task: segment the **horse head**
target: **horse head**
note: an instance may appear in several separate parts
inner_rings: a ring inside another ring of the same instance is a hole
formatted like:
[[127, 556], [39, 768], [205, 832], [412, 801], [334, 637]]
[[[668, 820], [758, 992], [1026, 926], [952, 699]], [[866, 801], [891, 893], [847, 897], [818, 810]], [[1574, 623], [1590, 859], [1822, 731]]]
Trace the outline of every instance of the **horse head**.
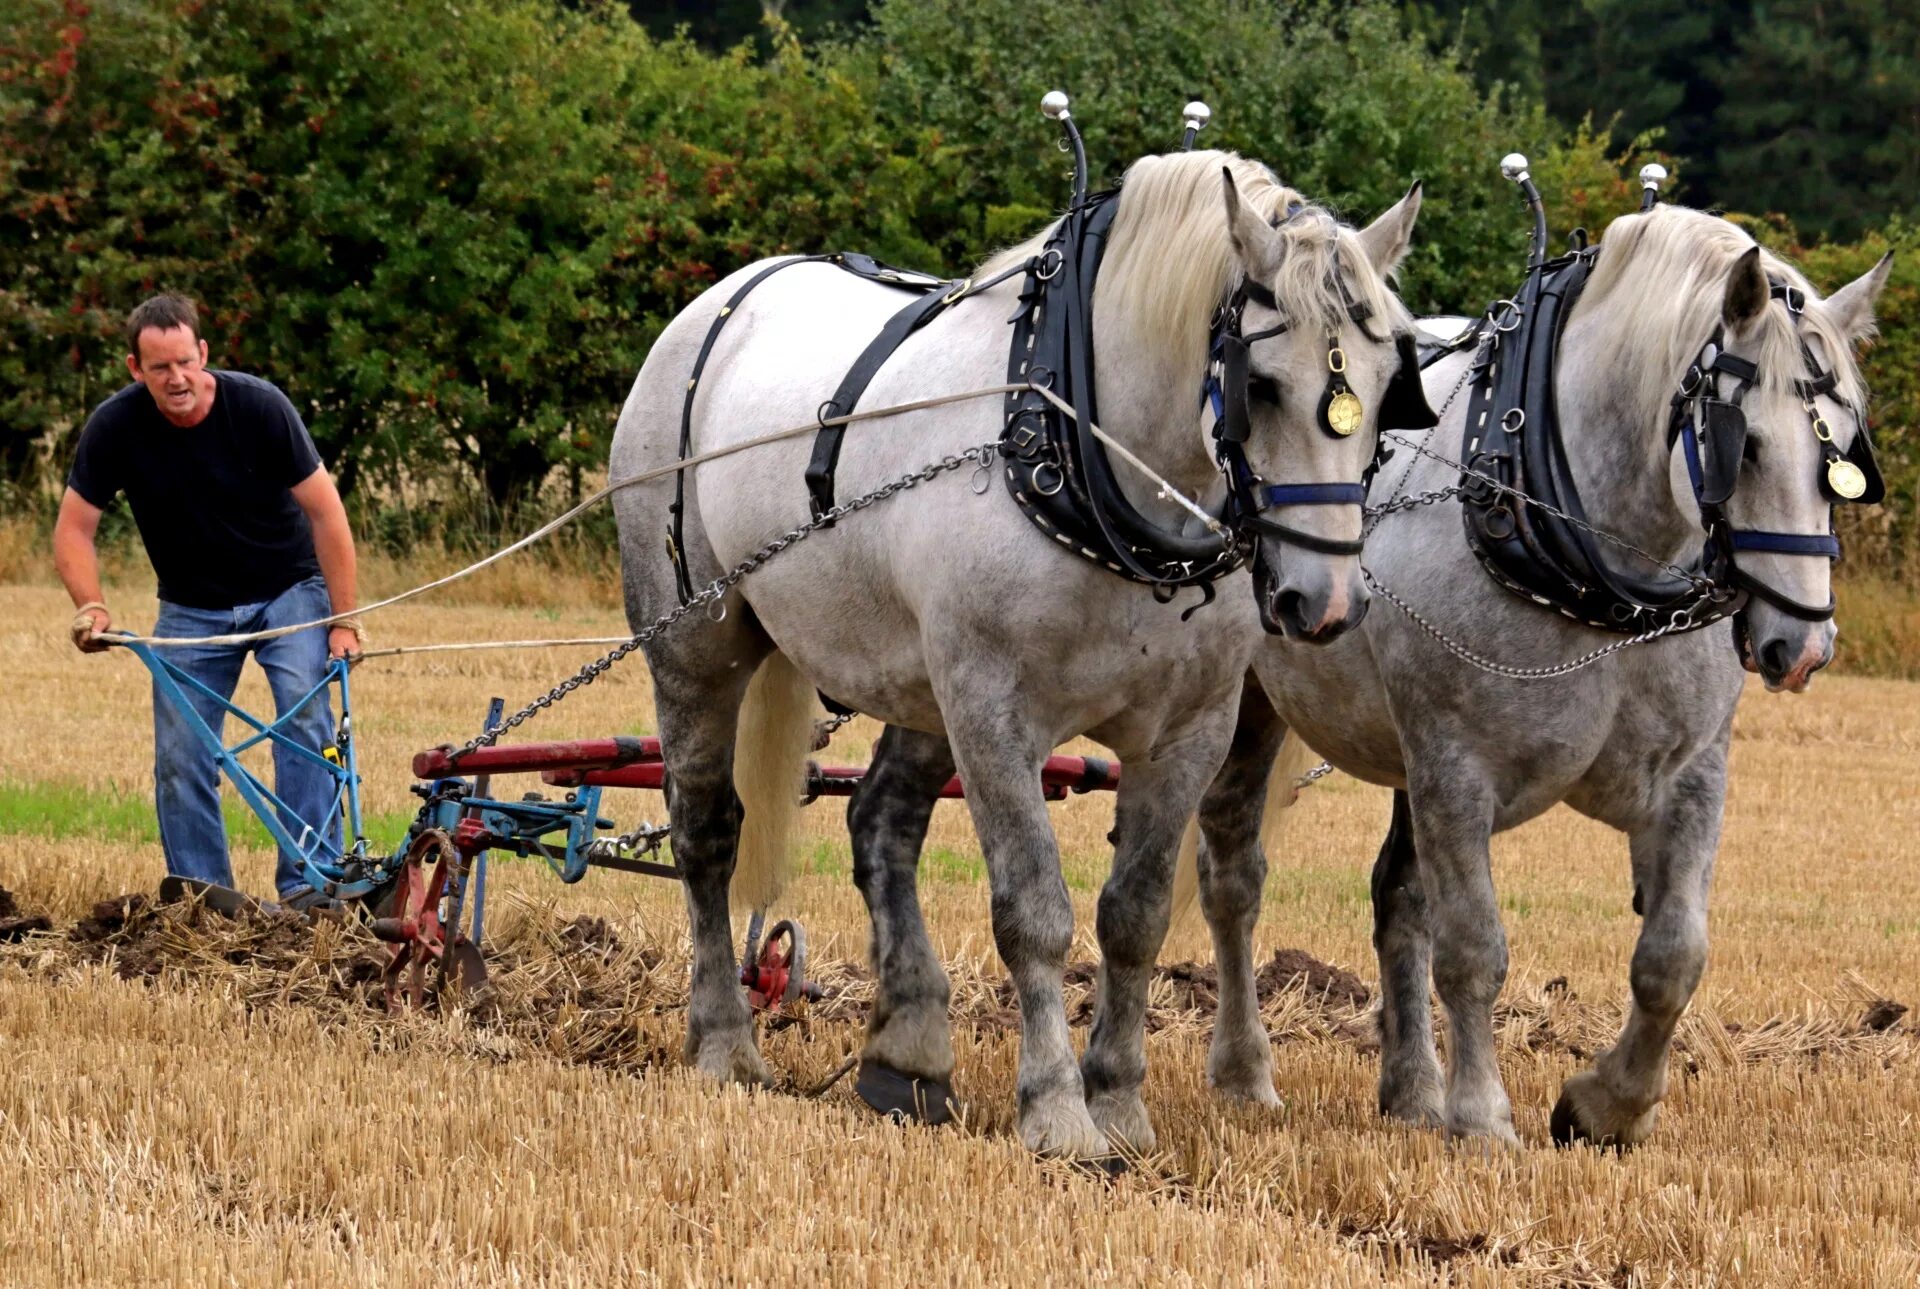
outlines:
[[1851, 351], [1873, 328], [1873, 304], [1887, 278], [1890, 258], [1824, 300], [1794, 268], [1726, 220], [1682, 208], [1660, 207], [1616, 220], [1603, 239], [1590, 293], [1619, 293], [1627, 307], [1616, 312], [1622, 356], [1632, 363], [1637, 387], [1629, 393], [1644, 417], [1666, 426], [1665, 501], [1686, 521], [1687, 543], [1708, 551], [1707, 572], [1747, 598], [1735, 622], [1741, 662], [1774, 689], [1804, 690], [1814, 673], [1831, 661], [1834, 637], [1831, 562], [1840, 552], [1832, 531], [1832, 506], [1841, 501], [1877, 502], [1883, 492], [1866, 425], [1867, 392]]
[[1365, 490], [1382, 428], [1419, 428], [1432, 425], [1413, 352], [1410, 319], [1387, 282], [1407, 251], [1422, 198], [1418, 184], [1368, 228], [1356, 231], [1272, 180], [1262, 169], [1241, 161], [1221, 169], [1226, 220], [1236, 276], [1217, 317], [1212, 345], [1218, 367], [1212, 432], [1228, 481], [1236, 527], [1253, 548], [1253, 580], [1261, 621], [1267, 632], [1319, 644], [1333, 640], [1363, 620], [1370, 600], [1358, 567]]

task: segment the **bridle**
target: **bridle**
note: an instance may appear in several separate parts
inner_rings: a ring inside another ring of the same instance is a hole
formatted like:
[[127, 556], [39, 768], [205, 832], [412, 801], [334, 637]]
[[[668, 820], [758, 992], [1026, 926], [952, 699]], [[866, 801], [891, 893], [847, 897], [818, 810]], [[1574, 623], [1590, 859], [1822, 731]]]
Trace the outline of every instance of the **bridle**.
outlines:
[[[1838, 559], [1842, 550], [1834, 533], [1812, 534], [1744, 528], [1734, 525], [1726, 507], [1736, 491], [1748, 430], [1743, 401], [1760, 376], [1759, 365], [1726, 352], [1724, 324], [1719, 326], [1700, 350], [1673, 397], [1667, 433], [1669, 450], [1677, 443], [1682, 452], [1701, 523], [1708, 536], [1703, 562], [1711, 578], [1809, 623], [1831, 620], [1837, 604], [1831, 595], [1825, 605], [1804, 604], [1740, 568], [1739, 552]], [[1831, 426], [1817, 408], [1818, 397], [1837, 397], [1838, 372], [1822, 367], [1803, 338], [1799, 345], [1809, 376], [1796, 379], [1795, 386], [1823, 456], [1819, 487], [1830, 503], [1876, 504], [1885, 494], [1864, 416], [1848, 402], [1838, 400], [1854, 422], [1855, 433], [1844, 455], [1834, 444]], [[1797, 329], [1804, 315], [1805, 295], [1799, 288], [1774, 280], [1770, 297], [1783, 303]]]
[[[1251, 401], [1280, 404], [1280, 390], [1271, 378], [1253, 376], [1250, 363], [1251, 344], [1287, 333], [1293, 327], [1270, 289], [1256, 281], [1242, 280], [1213, 317], [1207, 377], [1201, 392], [1202, 407], [1212, 407], [1215, 454], [1227, 482], [1229, 523], [1245, 544], [1252, 546], [1265, 539], [1327, 555], [1358, 555], [1364, 541], [1326, 538], [1280, 523], [1266, 513], [1281, 507], [1304, 505], [1364, 505], [1369, 484], [1382, 456], [1378, 450], [1359, 483], [1269, 484], [1252, 469], [1243, 449], [1251, 434]], [[1400, 362], [1384, 396], [1377, 428], [1425, 429], [1438, 423], [1425, 397], [1412, 333], [1399, 331], [1394, 337]], [[1317, 406], [1317, 422], [1323, 433], [1337, 440], [1351, 437], [1364, 424], [1364, 406], [1346, 382], [1347, 358], [1336, 329], [1327, 331], [1327, 379]], [[1334, 281], [1350, 318], [1370, 342], [1385, 343], [1368, 326], [1372, 309], [1349, 296], [1336, 263]], [[1279, 324], [1251, 333], [1242, 331], [1245, 309], [1250, 302], [1282, 315]]]

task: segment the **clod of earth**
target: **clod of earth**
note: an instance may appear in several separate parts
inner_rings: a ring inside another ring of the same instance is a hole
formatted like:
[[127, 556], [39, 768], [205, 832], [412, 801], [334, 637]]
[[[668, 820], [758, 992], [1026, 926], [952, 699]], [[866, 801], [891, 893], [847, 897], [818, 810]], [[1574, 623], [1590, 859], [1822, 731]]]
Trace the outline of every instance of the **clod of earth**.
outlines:
[[21, 915], [15, 896], [5, 888], [0, 886], [0, 943], [19, 941], [32, 933], [50, 931], [51, 919], [44, 915]]

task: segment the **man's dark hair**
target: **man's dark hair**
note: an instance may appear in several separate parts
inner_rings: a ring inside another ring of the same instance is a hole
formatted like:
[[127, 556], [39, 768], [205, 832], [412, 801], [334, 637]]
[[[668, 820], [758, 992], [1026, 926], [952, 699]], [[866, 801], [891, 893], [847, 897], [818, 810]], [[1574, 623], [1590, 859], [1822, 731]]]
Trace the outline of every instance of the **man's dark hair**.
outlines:
[[189, 299], [176, 293], [166, 292], [151, 297], [140, 304], [128, 315], [125, 331], [129, 352], [138, 362], [140, 358], [139, 337], [144, 330], [152, 328], [164, 331], [183, 325], [189, 328], [196, 340], [200, 339], [199, 320], [195, 307]]

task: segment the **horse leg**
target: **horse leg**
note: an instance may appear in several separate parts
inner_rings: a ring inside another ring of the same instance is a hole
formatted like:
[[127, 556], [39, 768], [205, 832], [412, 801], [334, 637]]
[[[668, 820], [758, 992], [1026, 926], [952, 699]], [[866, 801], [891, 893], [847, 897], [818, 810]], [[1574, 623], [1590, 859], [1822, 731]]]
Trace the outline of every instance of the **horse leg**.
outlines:
[[1427, 753], [1410, 748], [1407, 755], [1413, 834], [1431, 934], [1433, 980], [1449, 1019], [1448, 1066], [1444, 1113], [1449, 1136], [1484, 1136], [1517, 1148], [1509, 1101], [1497, 1069], [1491, 1011], [1507, 975], [1508, 952], [1491, 876], [1489, 847], [1494, 813], [1491, 789], [1471, 774], [1456, 772], [1457, 758], [1439, 747]]
[[743, 812], [734, 784], [734, 758], [739, 712], [749, 681], [769, 646], [743, 610], [719, 624], [709, 624], [700, 648], [663, 644], [649, 653], [667, 784], [674, 861], [681, 873], [688, 907], [693, 959], [685, 1056], [699, 1071], [722, 1081], [764, 1084], [771, 1081], [759, 1055], [732, 942], [728, 889], [735, 869]]
[[1578, 1140], [1621, 1149], [1637, 1145], [1651, 1133], [1666, 1089], [1669, 1052], [1674, 1029], [1702, 977], [1707, 953], [1707, 898], [1724, 806], [1725, 768], [1723, 752], [1685, 769], [1671, 787], [1665, 812], [1630, 835], [1633, 872], [1642, 894], [1643, 924], [1629, 970], [1633, 1005], [1617, 1043], [1565, 1084], [1550, 1120], [1553, 1137], [1563, 1145]]
[[1182, 833], [1221, 762], [1232, 736], [1231, 709], [1222, 704], [1151, 748], [1148, 756], [1128, 759], [1116, 801], [1116, 852], [1113, 870], [1098, 903], [1096, 927], [1102, 953], [1093, 1026], [1081, 1065], [1089, 1113], [1111, 1142], [1142, 1152], [1152, 1151], [1157, 1140], [1140, 1093], [1145, 1074], [1144, 1021], [1150, 977], [1170, 922], [1173, 869]]
[[1074, 919], [1038, 774], [1050, 747], [1017, 717], [1023, 709], [1013, 677], [1004, 683], [969, 687], [965, 692], [939, 694], [958, 768], [967, 786], [966, 799], [988, 864], [993, 940], [1015, 987], [1021, 1015], [1021, 1045], [1017, 1083], [1017, 1128], [1024, 1145], [1038, 1154], [1085, 1160], [1111, 1155], [1110, 1145], [1087, 1111], [1081, 1074], [1073, 1053], [1062, 993], [1062, 980]]
[[1431, 1013], [1432, 944], [1427, 919], [1426, 897], [1417, 868], [1410, 800], [1406, 791], [1394, 793], [1392, 822], [1373, 869], [1371, 887], [1375, 923], [1373, 940], [1381, 974], [1381, 1065], [1378, 1103], [1382, 1114], [1420, 1126], [1437, 1127], [1444, 1122], [1444, 1082], [1436, 1052]]
[[1201, 836], [1197, 860], [1199, 899], [1213, 942], [1219, 990], [1218, 1008], [1207, 1061], [1208, 1083], [1223, 1097], [1276, 1107], [1282, 1103], [1273, 1086], [1271, 1044], [1260, 1015], [1252, 943], [1268, 868], [1261, 835], [1271, 771], [1287, 732], [1259, 685], [1251, 682], [1243, 688], [1238, 720], [1224, 763], [1202, 799], [1198, 819]]
[[916, 868], [939, 789], [954, 772], [954, 760], [947, 738], [888, 726], [875, 748], [871, 767], [849, 803], [847, 815], [853, 845], [854, 878], [866, 902], [871, 924], [870, 958], [879, 983], [867, 1028], [856, 1091], [874, 1110], [940, 1123], [950, 1118], [951, 1079], [954, 1057], [948, 1022], [949, 981], [928, 937], [917, 895]]

